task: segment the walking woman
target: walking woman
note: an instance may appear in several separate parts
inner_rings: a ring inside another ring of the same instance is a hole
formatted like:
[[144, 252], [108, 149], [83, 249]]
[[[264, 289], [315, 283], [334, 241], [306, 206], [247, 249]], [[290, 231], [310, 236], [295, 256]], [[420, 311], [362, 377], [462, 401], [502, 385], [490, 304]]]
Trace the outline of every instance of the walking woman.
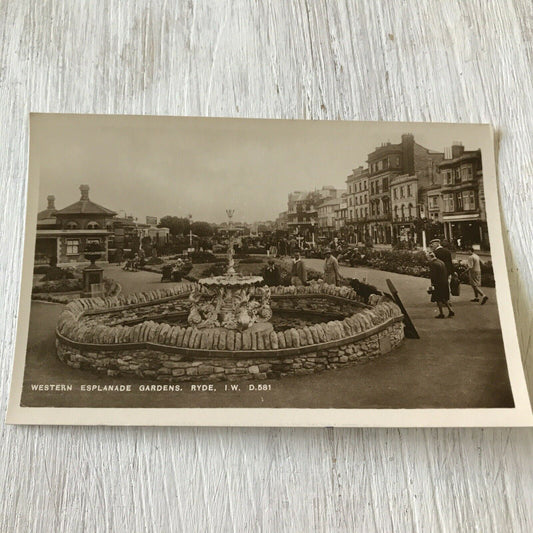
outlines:
[[430, 276], [432, 287], [430, 290], [431, 298], [431, 302], [436, 302], [440, 313], [435, 317], [440, 319], [445, 318], [443, 311], [443, 307], [448, 308], [448, 318], [452, 318], [455, 314], [449, 301], [450, 297], [447, 271], [444, 262], [437, 258], [434, 252], [428, 252], [427, 257], [429, 262], [430, 272]]

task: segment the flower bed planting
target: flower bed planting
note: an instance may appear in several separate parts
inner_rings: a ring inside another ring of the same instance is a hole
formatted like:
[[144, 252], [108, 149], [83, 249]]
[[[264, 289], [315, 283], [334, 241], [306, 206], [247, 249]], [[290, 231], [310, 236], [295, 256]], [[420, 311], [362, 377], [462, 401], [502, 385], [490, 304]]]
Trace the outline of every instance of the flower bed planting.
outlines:
[[[32, 289], [32, 300], [43, 301], [57, 303], [67, 303], [74, 299], [78, 299], [83, 288], [81, 279], [69, 279], [56, 281], [37, 283]], [[118, 296], [121, 291], [121, 287], [119, 283], [112, 279], [104, 278], [104, 289], [105, 295], [109, 297]]]
[[[420, 277], [429, 278], [429, 268], [425, 252], [421, 251], [397, 250], [375, 250], [367, 248], [363, 250], [355, 250], [348, 254], [343, 255], [340, 259], [340, 264], [347, 264], [351, 266], [365, 266], [379, 270]], [[481, 262], [482, 286], [494, 287], [494, 277], [492, 264], [489, 260], [488, 262]], [[468, 272], [465, 273], [466, 265], [466, 260], [455, 260], [454, 265], [459, 274], [461, 282], [468, 284]]]

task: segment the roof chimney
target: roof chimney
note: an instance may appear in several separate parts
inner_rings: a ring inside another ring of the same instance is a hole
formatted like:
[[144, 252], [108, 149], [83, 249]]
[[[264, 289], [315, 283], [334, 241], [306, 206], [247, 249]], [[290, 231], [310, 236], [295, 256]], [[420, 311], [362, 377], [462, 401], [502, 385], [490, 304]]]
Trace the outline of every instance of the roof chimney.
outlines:
[[454, 159], [459, 157], [463, 155], [464, 151], [464, 147], [462, 143], [458, 141], [454, 141], [451, 148], [452, 152], [452, 158]]
[[48, 207], [46, 208], [49, 210], [55, 210], [55, 197], [54, 195], [51, 195], [47, 196]]
[[79, 190], [80, 188], [81, 194], [81, 200], [88, 200], [89, 198], [89, 186], [87, 185], [80, 185]]
[[413, 175], [415, 171], [414, 152], [414, 136], [411, 134], [403, 134], [401, 137], [402, 159], [403, 170], [406, 174]]

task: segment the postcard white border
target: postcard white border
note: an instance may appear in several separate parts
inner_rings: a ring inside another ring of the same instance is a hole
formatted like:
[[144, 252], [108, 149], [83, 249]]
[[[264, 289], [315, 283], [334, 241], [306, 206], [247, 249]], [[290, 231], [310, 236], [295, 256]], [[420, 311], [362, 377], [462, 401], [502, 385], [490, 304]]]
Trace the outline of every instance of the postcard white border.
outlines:
[[[15, 354], [6, 424], [55, 425], [198, 426], [305, 427], [504, 427], [533, 425], [533, 415], [522, 363], [511, 296], [502, 232], [502, 223], [496, 173], [493, 132], [489, 124], [478, 124], [386, 122], [358, 122], [367, 125], [394, 124], [414, 133], [428, 127], [479, 128], [479, 142], [477, 147], [481, 148], [487, 217], [492, 259], [497, 289], [498, 308], [509, 376], [515, 407], [503, 409], [494, 408], [468, 409], [338, 409], [192, 408], [41, 408], [20, 406], [23, 382], [29, 324], [39, 188], [39, 151], [36, 140], [30, 135], [30, 141], [24, 249]], [[178, 120], [191, 117], [175, 117], [141, 116], [145, 118]], [[263, 119], [205, 118], [205, 120], [273, 120]], [[32, 113], [29, 121], [41, 115]], [[107, 117], [124, 117], [124, 115], [107, 115]]]

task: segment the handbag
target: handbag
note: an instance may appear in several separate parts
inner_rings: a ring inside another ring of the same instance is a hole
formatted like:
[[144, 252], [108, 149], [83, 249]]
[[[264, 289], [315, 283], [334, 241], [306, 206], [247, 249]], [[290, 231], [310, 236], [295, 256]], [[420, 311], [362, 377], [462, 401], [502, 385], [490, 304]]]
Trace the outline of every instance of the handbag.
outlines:
[[455, 296], [459, 296], [460, 294], [460, 281], [458, 275], [454, 272], [451, 277], [450, 284], [450, 291], [451, 295]]

